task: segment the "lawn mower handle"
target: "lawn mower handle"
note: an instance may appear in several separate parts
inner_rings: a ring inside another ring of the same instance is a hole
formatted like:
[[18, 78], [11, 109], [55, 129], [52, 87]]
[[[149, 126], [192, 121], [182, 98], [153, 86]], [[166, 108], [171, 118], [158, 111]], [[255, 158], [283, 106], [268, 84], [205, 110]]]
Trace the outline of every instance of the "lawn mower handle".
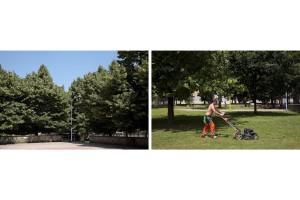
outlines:
[[228, 124], [237, 131], [240, 132], [241, 132], [239, 129], [234, 126], [231, 122], [227, 120], [227, 122], [224, 116], [220, 115], [221, 118]]

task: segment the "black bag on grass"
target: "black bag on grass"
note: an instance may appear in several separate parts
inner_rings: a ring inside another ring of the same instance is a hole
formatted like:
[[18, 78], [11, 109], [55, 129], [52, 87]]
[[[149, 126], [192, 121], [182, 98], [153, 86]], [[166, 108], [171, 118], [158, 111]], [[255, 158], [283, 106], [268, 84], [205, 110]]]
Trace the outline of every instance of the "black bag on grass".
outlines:
[[254, 132], [253, 129], [247, 128], [245, 128], [243, 133], [242, 134], [242, 139], [247, 140], [252, 140], [254, 139], [258, 140], [258, 136], [257, 133]]

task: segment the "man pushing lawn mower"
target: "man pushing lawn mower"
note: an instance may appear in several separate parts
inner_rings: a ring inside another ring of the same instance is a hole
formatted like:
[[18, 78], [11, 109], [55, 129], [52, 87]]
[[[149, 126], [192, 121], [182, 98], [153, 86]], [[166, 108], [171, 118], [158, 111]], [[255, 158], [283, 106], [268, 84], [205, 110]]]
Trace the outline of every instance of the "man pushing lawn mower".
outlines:
[[233, 128], [235, 129], [235, 135], [234, 137], [239, 140], [243, 139], [246, 140], [254, 140], [252, 139], [258, 140], [259, 138], [257, 134], [250, 128], [245, 128], [243, 132], [242, 132], [231, 123], [228, 118], [224, 117], [225, 112], [221, 112], [221, 111], [215, 108], [215, 106], [218, 102], [218, 98], [215, 98], [211, 104], [209, 106], [205, 116], [204, 117], [204, 127], [201, 136], [203, 138], [209, 137], [205, 135], [210, 128], [211, 135], [209, 136], [214, 139], [218, 138], [217, 137], [215, 133], [215, 125], [211, 116], [214, 112], [215, 113], [221, 116], [222, 119]]
[[[218, 102], [218, 98], [214, 98], [212, 102], [208, 107], [206, 114], [204, 117], [203, 121], [204, 123], [204, 127], [201, 136], [203, 138], [207, 137], [206, 134], [209, 129], [210, 129], [210, 133], [211, 133], [210, 137], [214, 139], [218, 138], [217, 137], [215, 134], [215, 125], [214, 123], [211, 115], [214, 113], [215, 113], [221, 116], [221, 117], [225, 114], [223, 111], [223, 113], [219, 110], [215, 108], [215, 106]], [[227, 123], [228, 119], [229, 118], [223, 118]]]

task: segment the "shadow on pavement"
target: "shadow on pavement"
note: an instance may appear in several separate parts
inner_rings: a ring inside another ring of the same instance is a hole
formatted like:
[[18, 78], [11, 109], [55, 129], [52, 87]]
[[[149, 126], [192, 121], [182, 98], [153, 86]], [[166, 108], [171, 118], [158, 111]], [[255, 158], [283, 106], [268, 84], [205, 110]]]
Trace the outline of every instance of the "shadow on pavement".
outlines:
[[75, 144], [79, 146], [86, 147], [91, 147], [113, 149], [123, 149], [127, 150], [134, 149], [146, 149], [146, 148], [134, 146], [119, 145], [109, 144], [96, 143], [82, 142], [76, 142], [72, 143]]

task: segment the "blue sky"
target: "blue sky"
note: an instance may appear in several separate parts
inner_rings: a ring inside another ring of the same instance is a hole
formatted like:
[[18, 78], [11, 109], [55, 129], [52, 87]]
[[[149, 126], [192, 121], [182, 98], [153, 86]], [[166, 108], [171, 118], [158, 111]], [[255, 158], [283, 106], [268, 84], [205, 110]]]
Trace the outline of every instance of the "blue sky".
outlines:
[[93, 72], [97, 70], [100, 64], [107, 69], [110, 64], [113, 60], [117, 60], [117, 51], [0, 51], [0, 66], [7, 71], [14, 71], [18, 75], [23, 78], [28, 74], [39, 69], [40, 65], [44, 64], [50, 72], [53, 79], [54, 83], [60, 86], [64, 85], [66, 92], [75, 78], [82, 77], [89, 72]]

